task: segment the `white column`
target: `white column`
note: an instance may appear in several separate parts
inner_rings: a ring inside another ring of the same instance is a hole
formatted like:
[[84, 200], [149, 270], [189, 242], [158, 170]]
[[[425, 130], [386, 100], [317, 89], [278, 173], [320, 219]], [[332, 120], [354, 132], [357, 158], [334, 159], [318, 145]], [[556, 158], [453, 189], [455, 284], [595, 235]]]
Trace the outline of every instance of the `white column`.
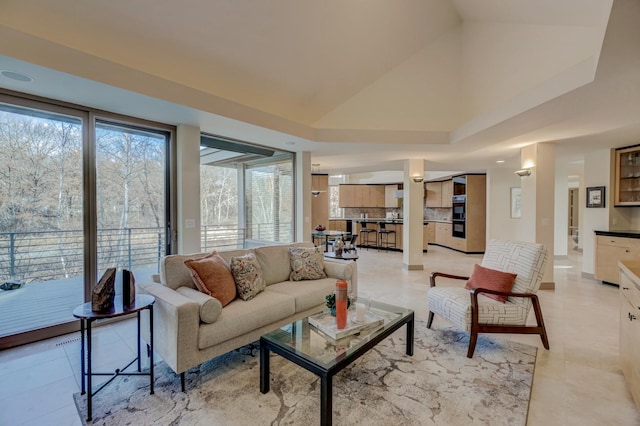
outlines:
[[403, 267], [408, 270], [421, 270], [424, 268], [423, 261], [423, 234], [424, 212], [424, 182], [417, 183], [413, 181], [413, 177], [418, 177], [422, 178], [424, 176], [425, 162], [421, 159], [404, 160], [403, 197]]
[[555, 288], [553, 271], [554, 257], [554, 238], [555, 162], [555, 146], [548, 143], [540, 143], [521, 148], [521, 168], [530, 168], [532, 172], [530, 176], [521, 177], [522, 197], [522, 221], [524, 228], [524, 235], [526, 240], [542, 244], [548, 249], [548, 257], [542, 282], [541, 288], [548, 289]]
[[177, 230], [174, 223], [174, 229], [177, 233], [178, 253], [196, 253], [201, 251], [201, 243], [200, 188], [200, 127], [180, 124], [177, 128], [176, 142], [177, 156]]
[[311, 153], [306, 151], [296, 154], [296, 187], [295, 191], [296, 195], [296, 217], [295, 236], [294, 241], [311, 241], [312, 224], [311, 223], [311, 188]]

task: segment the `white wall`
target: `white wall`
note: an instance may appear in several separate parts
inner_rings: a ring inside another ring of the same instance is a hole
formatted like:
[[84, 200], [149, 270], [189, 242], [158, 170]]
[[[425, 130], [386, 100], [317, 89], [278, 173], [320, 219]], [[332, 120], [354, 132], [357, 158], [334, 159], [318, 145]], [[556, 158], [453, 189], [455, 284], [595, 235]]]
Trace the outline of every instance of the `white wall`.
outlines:
[[[583, 272], [589, 274], [594, 274], [595, 237], [594, 230], [609, 230], [609, 208], [584, 208], [582, 220], [582, 232], [581, 237], [583, 252]], [[589, 172], [584, 174], [584, 187], [605, 186], [607, 194], [611, 194], [612, 189], [609, 184], [611, 175], [610, 154], [610, 150], [609, 149], [598, 150], [585, 154], [584, 170]], [[584, 193], [581, 191], [580, 196], [583, 206], [586, 204], [583, 197]], [[612, 199], [607, 195], [608, 200]]]
[[[201, 244], [200, 187], [200, 127], [180, 124], [177, 128], [176, 140], [177, 156], [177, 232], [178, 253], [196, 253], [201, 251]], [[186, 227], [187, 220], [193, 221], [193, 227]]]
[[510, 189], [513, 187], [520, 187], [520, 177], [514, 174], [512, 169], [489, 169], [487, 172], [487, 239], [497, 239], [516, 240], [523, 239], [521, 219], [510, 218], [510, 212], [511, 206]]
[[568, 173], [565, 167], [564, 167], [556, 161], [555, 186], [554, 217], [554, 256], [568, 256]]

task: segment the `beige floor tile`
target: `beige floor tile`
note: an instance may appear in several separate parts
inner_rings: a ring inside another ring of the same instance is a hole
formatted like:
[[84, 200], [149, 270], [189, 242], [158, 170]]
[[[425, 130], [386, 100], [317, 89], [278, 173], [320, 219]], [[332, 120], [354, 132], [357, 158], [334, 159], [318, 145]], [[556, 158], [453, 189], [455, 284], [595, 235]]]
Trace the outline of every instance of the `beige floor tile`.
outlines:
[[[640, 425], [640, 418], [620, 370], [618, 359], [618, 330], [619, 324], [618, 289], [581, 276], [581, 255], [572, 251], [567, 259], [556, 259], [554, 269], [556, 289], [538, 292], [552, 349], [545, 351], [538, 336], [524, 335], [505, 335], [500, 336], [539, 347], [528, 419], [528, 426], [549, 425]], [[80, 354], [79, 332], [0, 352], [0, 395], [10, 406], [9, 410], [0, 411], [0, 424], [45, 424], [80, 425], [71, 397], [79, 388]], [[368, 293], [373, 299], [413, 308], [418, 320], [427, 320], [426, 297], [429, 287], [429, 272], [440, 271], [466, 276], [481, 259], [481, 255], [466, 255], [431, 245], [428, 253], [423, 256], [424, 271], [406, 271], [401, 253], [359, 249], [358, 269], [360, 290]], [[136, 320], [127, 321], [94, 328], [95, 367], [114, 370], [135, 357]], [[29, 405], [27, 395], [40, 400], [36, 407]], [[464, 281], [447, 280], [450, 285], [464, 285]], [[445, 320], [436, 317], [436, 325], [445, 324]], [[11, 404], [11, 397], [26, 400]], [[536, 323], [532, 315], [528, 322]], [[143, 346], [143, 360], [147, 352]]]

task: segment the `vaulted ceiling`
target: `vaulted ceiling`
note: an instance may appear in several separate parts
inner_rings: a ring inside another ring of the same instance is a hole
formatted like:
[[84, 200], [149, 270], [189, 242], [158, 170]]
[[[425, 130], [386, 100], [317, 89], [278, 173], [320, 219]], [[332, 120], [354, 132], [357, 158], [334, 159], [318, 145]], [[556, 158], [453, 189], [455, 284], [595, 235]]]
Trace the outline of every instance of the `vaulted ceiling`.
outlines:
[[640, 7], [635, 0], [369, 0], [188, 1], [156, 0], [55, 0], [2, 0], [0, 10], [0, 68], [34, 74], [34, 83], [26, 86], [0, 78], [3, 87], [172, 123], [198, 124], [204, 131], [292, 150], [309, 150], [326, 171], [396, 170], [405, 158], [425, 158], [432, 170], [487, 168], [498, 159], [517, 158], [520, 147], [535, 142], [554, 142], [568, 157], [589, 149], [640, 142], [640, 25]]

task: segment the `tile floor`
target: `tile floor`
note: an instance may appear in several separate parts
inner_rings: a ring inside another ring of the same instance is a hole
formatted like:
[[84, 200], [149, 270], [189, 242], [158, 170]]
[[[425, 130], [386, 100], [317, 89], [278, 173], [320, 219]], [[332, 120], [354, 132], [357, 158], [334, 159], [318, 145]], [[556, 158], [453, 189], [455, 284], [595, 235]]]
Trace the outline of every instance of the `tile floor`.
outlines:
[[[539, 292], [551, 347], [549, 351], [543, 348], [538, 336], [516, 335], [502, 336], [539, 347], [527, 425], [640, 425], [640, 415], [634, 405], [621, 372], [618, 360], [618, 288], [581, 277], [581, 256], [573, 251], [568, 259], [555, 260], [556, 290]], [[79, 332], [0, 352], [0, 398], [3, 402], [0, 412], [0, 425], [81, 425], [71, 395], [79, 390]], [[467, 275], [481, 256], [462, 254], [433, 246], [424, 257], [425, 271], [407, 271], [402, 268], [402, 254], [360, 250], [358, 263], [360, 288], [376, 299], [409, 307], [415, 310], [417, 318], [426, 319], [425, 299], [428, 288], [428, 273], [435, 270]], [[133, 319], [100, 327], [94, 330], [94, 368], [108, 371], [122, 366], [134, 357], [136, 328]], [[434, 329], [443, 320], [436, 318]]]

